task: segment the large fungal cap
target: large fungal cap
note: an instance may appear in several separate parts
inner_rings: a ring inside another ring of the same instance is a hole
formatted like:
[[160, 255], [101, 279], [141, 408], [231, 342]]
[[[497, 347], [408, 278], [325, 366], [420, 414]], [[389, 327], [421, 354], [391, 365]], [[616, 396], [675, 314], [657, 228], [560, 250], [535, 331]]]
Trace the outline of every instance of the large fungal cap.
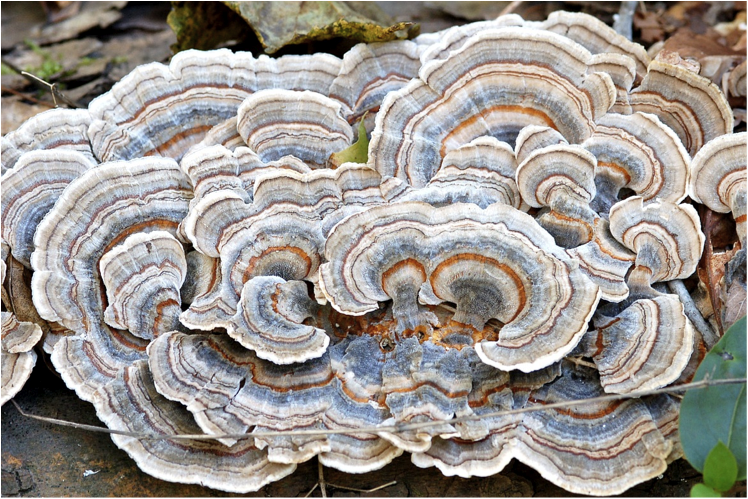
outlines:
[[184, 222], [184, 230], [198, 251], [210, 257], [219, 259], [220, 269], [217, 275], [220, 279], [207, 293], [195, 299], [188, 310], [182, 314], [181, 320], [187, 327], [209, 330], [215, 327], [228, 327], [228, 322], [235, 313], [242, 289], [246, 281], [256, 276], [276, 276], [288, 280], [310, 279], [319, 265], [324, 245], [324, 239], [321, 228], [321, 218], [318, 213], [291, 203], [282, 203], [263, 209], [254, 209], [253, 205], [247, 205], [239, 195], [230, 191], [217, 191], [208, 195], [192, 209]]
[[580, 146], [559, 144], [539, 149], [528, 155], [524, 161], [518, 166], [516, 174], [517, 184], [523, 200], [533, 207], [547, 207], [551, 210], [542, 212], [538, 218], [538, 223], [550, 233], [559, 245], [566, 247], [575, 247], [592, 240], [596, 215], [588, 205], [596, 193], [594, 180], [595, 176], [596, 160], [594, 156]]
[[98, 272], [99, 260], [108, 251], [134, 233], [165, 230], [175, 234], [179, 221], [186, 215], [191, 193], [189, 181], [173, 160], [162, 158], [144, 158], [127, 162], [111, 162], [90, 170], [72, 182], [65, 190], [54, 207], [41, 222], [35, 236], [35, 250], [30, 259], [33, 268], [32, 287], [34, 305], [42, 318], [59, 323], [74, 333], [59, 340], [54, 347], [52, 360], [68, 386], [76, 390], [80, 398], [90, 400], [96, 390], [110, 381], [123, 367], [144, 356], [147, 342], [125, 330], [112, 330], [104, 323], [102, 298], [105, 294]]
[[607, 218], [611, 206], [618, 201], [619, 191], [624, 188], [630, 189], [643, 198], [644, 204], [657, 200], [679, 203], [685, 198], [689, 174], [689, 166], [690, 158], [677, 135], [654, 115], [638, 112], [630, 115], [609, 114], [601, 118], [592, 137], [583, 143], [583, 147], [597, 157], [597, 168], [595, 180], [597, 195], [592, 202], [592, 207], [602, 216]]
[[748, 137], [748, 133], [743, 132], [736, 134], [730, 134], [719, 137], [709, 142], [695, 155], [691, 164], [691, 178], [689, 195], [696, 201], [704, 204], [712, 210], [723, 213], [731, 210], [737, 224], [737, 229], [740, 240], [745, 246], [746, 236], [746, 152]]
[[[133, 232], [134, 227], [143, 231], [166, 229], [175, 231], [178, 223], [186, 214], [191, 192], [189, 181], [173, 160], [158, 158], [146, 158], [127, 162], [111, 162], [89, 171], [71, 183], [39, 226], [34, 239], [36, 249], [31, 258], [31, 264], [35, 271], [32, 282], [34, 303], [43, 319], [57, 322], [77, 332], [89, 330], [101, 320], [102, 309], [96, 267], [100, 258], [109, 247]], [[72, 260], [86, 262], [71, 268], [67, 262]]]
[[40, 340], [42, 336], [42, 330], [38, 325], [30, 322], [20, 322], [11, 312], [2, 311], [2, 351], [0, 352], [2, 365], [1, 367], [2, 375], [0, 382], [0, 406], [14, 397], [21, 389], [30, 376], [36, 362], [37, 356], [33, 348]]
[[324, 166], [331, 154], [347, 148], [352, 143], [353, 133], [351, 127], [342, 115], [342, 107], [339, 102], [314, 92], [297, 92], [285, 90], [268, 90], [255, 93], [249, 97], [239, 106], [237, 127], [240, 134], [248, 146], [265, 162], [278, 160], [289, 155], [316, 166]]
[[[269, 463], [267, 452], [256, 447], [251, 439], [245, 439], [230, 448], [216, 441], [204, 440], [160, 440], [113, 434], [112, 438], [115, 444], [129, 454], [143, 471], [160, 479], [185, 483], [194, 483], [229, 492], [244, 493], [256, 491], [266, 484], [287, 476], [295, 470], [295, 465]], [[178, 403], [169, 401], [156, 391], [151, 374], [145, 361], [141, 361], [121, 370], [114, 380], [96, 392], [93, 401], [99, 417], [112, 429], [146, 435], [200, 434], [201, 430], [195, 423], [191, 414]]]
[[630, 99], [633, 110], [655, 114], [677, 134], [690, 154], [695, 155], [704, 144], [716, 137], [731, 132], [733, 128], [733, 114], [724, 94], [709, 80], [681, 67], [654, 60], [649, 65], [648, 72], [641, 85], [631, 92]]
[[2, 178], [2, 237], [9, 243], [13, 256], [25, 266], [30, 267], [30, 256], [34, 249], [33, 237], [39, 223], [53, 206], [64, 189], [73, 180], [97, 165], [91, 157], [77, 151], [59, 148], [48, 150], [35, 150], [23, 154], [11, 169]]
[[669, 384], [677, 380], [688, 363], [694, 344], [694, 328], [684, 314], [683, 305], [675, 295], [664, 295], [649, 299], [637, 300], [615, 318], [595, 317], [596, 330], [586, 340], [594, 344], [593, 359], [600, 373], [600, 382], [607, 393], [628, 393], [633, 391], [655, 389]]
[[[660, 431], [646, 404], [638, 398], [626, 400], [591, 402], [584, 405], [531, 412], [523, 415], [522, 424], [524, 431], [520, 432], [516, 455], [519, 460], [538, 470], [543, 477], [571, 492], [606, 496], [619, 494], [636, 484], [660, 475], [667, 467], [666, 459], [671, 451], [672, 445]], [[529, 406], [540, 406], [551, 403], [593, 398], [604, 394], [596, 375], [592, 372], [576, 370], [567, 365], [560, 379], [531, 393]]]
[[303, 324], [304, 319], [315, 317], [318, 306], [308, 295], [306, 282], [296, 280], [287, 282], [283, 278], [259, 276], [248, 280], [243, 289], [237, 310], [227, 333], [244, 346], [257, 352], [258, 357], [266, 359], [278, 364], [289, 364], [303, 361], [321, 356], [327, 348], [330, 338], [323, 329]]
[[686, 204], [676, 204], [665, 202], [657, 202], [644, 206], [642, 197], [635, 196], [620, 202], [613, 206], [610, 212], [610, 230], [614, 237], [625, 246], [636, 253], [635, 269], [628, 278], [629, 287], [635, 286], [646, 294], [651, 291], [650, 284], [655, 282], [686, 278], [695, 271], [704, 246], [705, 237], [701, 230], [698, 214], [693, 206]]
[[104, 313], [104, 319], [111, 327], [128, 330], [138, 337], [151, 339], [163, 333], [177, 328], [179, 324], [178, 318], [181, 310], [180, 288], [185, 278], [187, 266], [182, 245], [174, 236], [164, 231], [156, 231], [148, 233], [137, 233], [126, 238], [124, 242], [102, 255], [99, 265], [109, 304]]
[[177, 53], [168, 66], [156, 63], [140, 66], [119, 82], [107, 93], [92, 101], [89, 107], [92, 118], [90, 134], [95, 154], [103, 161], [129, 159], [150, 155], [159, 155], [180, 159], [189, 148], [200, 141], [210, 128], [236, 115], [238, 107], [245, 98], [257, 90], [273, 88], [308, 89], [326, 93], [340, 68], [340, 60], [328, 54], [318, 54], [306, 57], [288, 56], [275, 60], [262, 56], [256, 59], [249, 53], [233, 53], [227, 49], [204, 52], [190, 50]]
[[494, 318], [504, 324], [497, 341], [483, 342], [476, 347], [483, 361], [501, 369], [536, 370], [561, 358], [577, 344], [599, 299], [599, 288], [589, 280], [531, 217], [507, 205], [493, 204], [483, 211], [474, 205], [457, 204], [436, 209], [424, 203], [408, 202], [372, 208], [343, 220], [330, 233], [325, 248], [326, 263], [320, 267], [320, 286], [333, 307], [345, 314], [358, 316], [377, 309], [379, 302], [393, 300], [393, 311], [400, 332], [430, 327], [436, 317], [417, 303], [436, 304], [447, 301], [458, 305], [454, 320], [464, 328], [482, 330], [489, 319]]
[[435, 60], [423, 65], [417, 78], [401, 90], [388, 95], [377, 118], [377, 126], [372, 135], [369, 151], [370, 164], [384, 176], [395, 176], [417, 187], [423, 187], [437, 171], [446, 153], [481, 136], [493, 136], [512, 144], [521, 129], [530, 124], [549, 126], [556, 129], [572, 143], [579, 143], [590, 136], [594, 128], [594, 121], [607, 112], [615, 100], [615, 89], [609, 75], [588, 72], [591, 54], [576, 43], [553, 33], [517, 28], [506, 28], [479, 32], [445, 60]]

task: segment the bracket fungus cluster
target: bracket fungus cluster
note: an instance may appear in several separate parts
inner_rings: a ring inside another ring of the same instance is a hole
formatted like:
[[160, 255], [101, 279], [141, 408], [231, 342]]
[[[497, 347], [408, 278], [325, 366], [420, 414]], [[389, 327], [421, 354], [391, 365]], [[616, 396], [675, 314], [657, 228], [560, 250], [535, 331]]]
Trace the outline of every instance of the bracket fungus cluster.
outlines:
[[[148, 474], [234, 492], [250, 492], [292, 473], [297, 464], [318, 456], [321, 463], [349, 473], [371, 472], [407, 451], [416, 465], [464, 477], [498, 474], [513, 458], [524, 462], [561, 487], [576, 493], [611, 495], [660, 474], [680, 453], [675, 424], [679, 401], [666, 394], [516, 415], [508, 411], [615, 393], [625, 394], [685, 381], [705, 335], [689, 318], [680, 297], [661, 284], [693, 275], [706, 241], [693, 202], [734, 215], [741, 245], [745, 245], [746, 133], [734, 134], [731, 110], [718, 86], [687, 70], [656, 60], [600, 22], [582, 14], [557, 13], [539, 24], [511, 15], [405, 41], [356, 46], [341, 59], [325, 54], [271, 58], [222, 50], [181, 52], [167, 65], [155, 63], [139, 67], [82, 111], [46, 111], [3, 139], [2, 216], [3, 258], [3, 403], [19, 389], [35, 361], [33, 345], [41, 341], [63, 379], [113, 429], [149, 435], [209, 433], [215, 440], [144, 439], [117, 434], [112, 437]], [[16, 318], [6, 259], [29, 277], [36, 323]], [[334, 166], [328, 158], [352, 145], [367, 111], [368, 163]]]

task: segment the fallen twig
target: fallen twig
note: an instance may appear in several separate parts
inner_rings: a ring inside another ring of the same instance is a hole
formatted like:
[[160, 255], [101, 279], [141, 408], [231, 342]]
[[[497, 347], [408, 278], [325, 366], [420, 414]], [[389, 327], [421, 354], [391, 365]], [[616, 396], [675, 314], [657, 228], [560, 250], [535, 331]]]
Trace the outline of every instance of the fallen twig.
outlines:
[[239, 439], [259, 437], [266, 438], [303, 435], [366, 434], [396, 433], [449, 424], [453, 424], [554, 409], [565, 408], [597, 402], [603, 402], [644, 397], [654, 395], [676, 393], [713, 386], [732, 384], [746, 384], [746, 378], [734, 379], [708, 379], [686, 384], [624, 394], [613, 394], [590, 398], [539, 405], [517, 409], [454, 418], [441, 421], [430, 421], [382, 426], [324, 430], [297, 430], [267, 431], [237, 434], [171, 434], [146, 434], [112, 429], [29, 414], [23, 411], [15, 400], [11, 400], [21, 415], [37, 420], [62, 426], [66, 426], [89, 431], [127, 436], [138, 439], [153, 440], [216, 440], [224, 438]]
[[1, 86], [0, 88], [2, 92], [7, 92], [20, 97], [24, 99], [39, 105], [42, 105], [47, 107], [52, 108], [56, 107], [55, 104], [40, 100], [33, 97], [24, 93], [6, 86]]
[[684, 310], [685, 314], [702, 336], [708, 351], [719, 341], [719, 336], [715, 333], [711, 327], [702, 316], [685, 286], [682, 280], [674, 280], [667, 283], [669, 289], [677, 295], [684, 306]]
[[43, 87], [47, 87], [50, 91], [56, 108], [58, 105], [58, 100], [73, 108], [84, 108], [84, 106], [66, 97], [59, 89], [56, 83], [51, 84], [40, 78], [30, 73], [21, 70], [21, 75]]

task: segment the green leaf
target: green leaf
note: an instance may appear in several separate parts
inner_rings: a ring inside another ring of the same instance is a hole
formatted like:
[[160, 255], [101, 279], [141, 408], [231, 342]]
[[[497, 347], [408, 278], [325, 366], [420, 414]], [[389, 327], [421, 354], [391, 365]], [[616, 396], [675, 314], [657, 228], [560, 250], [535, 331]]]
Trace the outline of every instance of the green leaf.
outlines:
[[365, 164], [368, 160], [368, 148], [369, 142], [364, 124], [365, 114], [361, 119], [358, 129], [358, 138], [356, 142], [344, 150], [331, 154], [329, 162], [331, 168], [337, 168], [342, 164], [348, 162]]
[[711, 488], [701, 483], [698, 483], [692, 487], [690, 494], [691, 497], [721, 497], [721, 494], [717, 492]]
[[738, 473], [738, 467], [737, 462], [731, 451], [720, 441], [712, 450], [707, 457], [704, 466], [704, 481], [706, 485], [720, 492], [724, 492], [730, 489], [736, 481]]
[[[744, 383], [715, 386], [687, 391], [682, 402], [679, 417], [679, 432], [681, 442], [686, 458], [694, 468], [703, 473], [706, 459], [714, 447], [721, 441], [729, 448], [736, 460], [738, 468], [737, 480], [744, 480], [746, 476], [746, 387]], [[708, 375], [710, 379], [733, 379], [746, 377], [746, 320], [744, 316], [732, 326], [706, 356], [699, 367], [694, 377], [694, 381], [699, 381]]]

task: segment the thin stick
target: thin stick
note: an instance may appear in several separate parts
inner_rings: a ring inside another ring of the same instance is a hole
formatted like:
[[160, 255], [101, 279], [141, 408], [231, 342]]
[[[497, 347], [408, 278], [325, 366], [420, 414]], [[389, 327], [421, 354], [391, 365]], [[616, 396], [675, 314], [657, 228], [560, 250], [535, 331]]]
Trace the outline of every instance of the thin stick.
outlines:
[[398, 481], [392, 481], [387, 483], [386, 483], [377, 487], [369, 489], [362, 489], [349, 487], [333, 484], [328, 482], [327, 485], [332, 488], [335, 488], [345, 490], [358, 492], [363, 493], [371, 493], [396, 484]]
[[171, 435], [159, 434], [143, 434], [77, 423], [24, 413], [14, 400], [11, 400], [22, 416], [58, 425], [67, 426], [90, 431], [122, 435], [139, 439], [156, 440], [215, 440], [223, 438], [241, 439], [258, 437], [267, 438], [304, 435], [319, 436], [338, 434], [368, 434], [397, 433], [448, 424], [462, 423], [552, 409], [565, 408], [597, 402], [605, 402], [663, 394], [675, 393], [712, 386], [734, 384], [746, 384], [746, 378], [734, 379], [706, 379], [696, 382], [681, 385], [649, 390], [633, 392], [626, 394], [611, 394], [597, 397], [560, 402], [482, 414], [459, 417], [441, 421], [428, 421], [413, 423], [341, 429], [315, 430], [289, 430], [234, 434], [175, 434]]
[[310, 497], [312, 493], [316, 490], [319, 485], [319, 483], [315, 483], [315, 484], [312, 488], [304, 497], [306, 497], [306, 498]]
[[2, 92], [7, 92], [39, 105], [42, 105], [46, 107], [52, 108], [56, 107], [54, 104], [40, 100], [16, 90], [6, 86], [1, 87]]
[[578, 365], [595, 369], [597, 369], [597, 365], [593, 363], [586, 361], [585, 361], [580, 357], [567, 356], [565, 359], [575, 364], [576, 365]]
[[57, 83], [51, 84], [40, 78], [30, 73], [21, 70], [20, 74], [42, 86], [46, 86], [50, 91], [56, 108], [58, 105], [57, 101], [58, 99], [69, 106], [75, 108], [83, 108], [84, 106], [66, 97], [57, 87]]
[[319, 457], [317, 455], [318, 469], [318, 481], [320, 488], [322, 497], [325, 498], [327, 497], [327, 492], [326, 485], [324, 477], [323, 466]]
[[669, 289], [677, 295], [683, 304], [685, 314], [702, 336], [708, 350], [712, 348], [720, 338], [713, 330], [700, 313], [682, 280], [672, 280], [667, 283]]

